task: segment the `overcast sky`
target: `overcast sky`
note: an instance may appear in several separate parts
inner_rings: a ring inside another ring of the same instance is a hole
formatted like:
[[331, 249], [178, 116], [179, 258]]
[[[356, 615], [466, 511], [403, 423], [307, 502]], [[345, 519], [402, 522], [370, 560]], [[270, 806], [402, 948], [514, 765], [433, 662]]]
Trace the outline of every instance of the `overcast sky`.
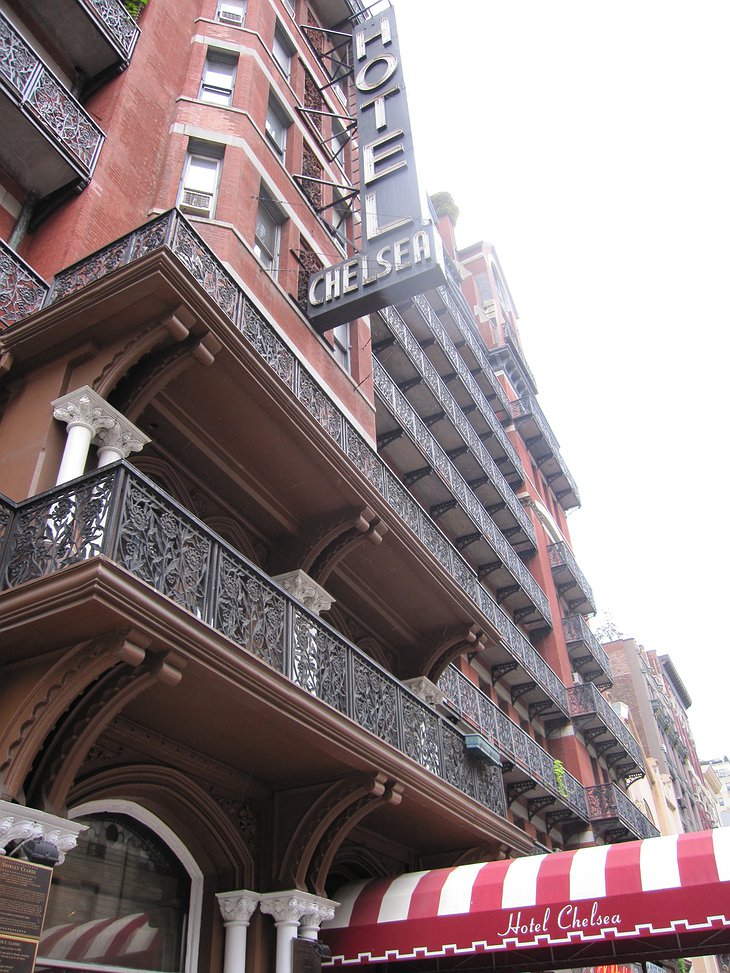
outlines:
[[460, 247], [481, 239], [494, 244], [517, 307], [523, 346], [538, 383], [539, 399], [580, 489], [583, 508], [570, 516], [573, 549], [599, 604], [624, 635], [671, 657], [694, 702], [689, 712], [701, 759], [730, 753], [727, 565], [730, 539], [723, 489], [727, 473], [729, 319], [726, 285], [730, 246], [730, 148], [728, 143], [730, 3], [722, 0], [449, 0], [394, 0], [421, 182], [427, 192], [450, 191], [461, 211], [456, 233]]

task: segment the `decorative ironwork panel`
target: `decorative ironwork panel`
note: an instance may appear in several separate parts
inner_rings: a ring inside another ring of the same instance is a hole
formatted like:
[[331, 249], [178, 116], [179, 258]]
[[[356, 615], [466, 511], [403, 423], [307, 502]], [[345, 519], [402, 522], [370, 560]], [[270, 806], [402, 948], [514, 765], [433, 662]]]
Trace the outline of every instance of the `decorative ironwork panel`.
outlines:
[[406, 489], [401, 485], [395, 476], [390, 471], [386, 471], [385, 477], [386, 497], [388, 503], [410, 529], [417, 534], [419, 530], [419, 510], [418, 506]]
[[611, 677], [611, 669], [608, 655], [581, 615], [571, 615], [562, 619], [564, 635], [567, 643], [581, 642], [587, 648], [595, 660], [601, 667], [606, 676]]
[[280, 672], [284, 672], [285, 620], [287, 599], [272, 585], [268, 584], [243, 558], [224, 548], [220, 551], [217, 576], [215, 610], [212, 624], [217, 630], [261, 659]]
[[178, 220], [172, 249], [196, 280], [230, 319], [234, 321], [236, 314], [237, 286], [229, 274], [203, 243], [200, 237], [182, 220]]
[[345, 440], [346, 452], [357, 468], [382, 494], [383, 491], [383, 467], [381, 461], [360, 435], [347, 422]]
[[65, 88], [44, 67], [26, 95], [26, 105], [40, 121], [55, 134], [59, 141], [74, 157], [90, 175], [92, 171], [104, 137], [103, 133]]
[[139, 28], [118, 0], [84, 0], [86, 6], [93, 10], [111, 34], [125, 55], [126, 59], [130, 57], [139, 35]]
[[49, 288], [47, 284], [27, 266], [23, 260], [8, 246], [0, 239], [0, 328], [10, 326], [22, 320], [41, 308]]
[[167, 243], [171, 236], [175, 223], [176, 211], [173, 210], [146, 224], [134, 232], [129, 255], [130, 262], [139, 258], [147, 253], [158, 249]]
[[103, 550], [115, 475], [111, 473], [90, 482], [81, 482], [70, 488], [61, 488], [35, 502], [23, 505], [15, 514], [12, 533], [8, 539], [3, 575], [3, 587], [9, 587], [56, 572], [67, 566], [98, 556]]
[[128, 262], [128, 250], [130, 238], [125, 237], [78, 263], [56, 275], [52, 287], [51, 302], [53, 303], [111, 273]]
[[262, 358], [291, 390], [295, 389], [297, 371], [296, 360], [294, 355], [279, 339], [250, 302], [246, 301], [243, 306], [243, 316], [241, 324], [241, 331]]
[[334, 441], [341, 445], [343, 436], [342, 427], [342, 417], [339, 411], [314, 381], [308, 373], [302, 370], [300, 374], [299, 391], [299, 399], [307, 410]]
[[353, 717], [356, 722], [382, 740], [396, 747], [401, 747], [398, 734], [399, 722], [397, 699], [399, 689], [397, 683], [363, 655], [358, 653], [353, 655]]
[[291, 677], [297, 685], [341, 712], [347, 713], [347, 648], [313, 616], [295, 607], [294, 616]]
[[0, 561], [2, 558], [2, 549], [5, 540], [8, 534], [8, 528], [11, 516], [15, 508], [14, 504], [0, 494]]
[[439, 736], [439, 717], [415, 697], [402, 693], [403, 726], [404, 730], [404, 751], [426, 769], [439, 776], [443, 776]]
[[16, 31], [5, 17], [0, 14], [0, 73], [18, 93], [22, 97], [27, 85], [36, 70], [40, 68], [41, 62], [35, 53]]
[[209, 575], [212, 541], [209, 535], [194, 524], [192, 520], [164, 499], [159, 492], [149, 488], [135, 478], [129, 477], [127, 482], [117, 539], [117, 556], [119, 563], [137, 577], [145, 581], [199, 618], [205, 618], [206, 586]]
[[475, 779], [476, 799], [483, 805], [489, 808], [502, 817], [506, 817], [506, 801], [502, 773], [498, 767], [494, 767], [484, 761], [480, 761], [474, 768]]
[[453, 728], [443, 723], [442, 728], [443, 762], [443, 776], [446, 781], [470, 796], [476, 798], [476, 791], [474, 779], [474, 770], [477, 760], [471, 760], [466, 750], [463, 735]]

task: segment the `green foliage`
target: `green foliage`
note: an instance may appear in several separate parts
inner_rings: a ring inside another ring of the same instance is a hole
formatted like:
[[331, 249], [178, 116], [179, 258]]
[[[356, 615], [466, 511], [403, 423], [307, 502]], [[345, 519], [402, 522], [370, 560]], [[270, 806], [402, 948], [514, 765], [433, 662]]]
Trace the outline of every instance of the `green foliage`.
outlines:
[[139, 15], [150, 0], [123, 0], [124, 6], [128, 13], [135, 19], [137, 19]]
[[686, 960], [680, 957], [677, 962], [678, 973], [688, 973], [688, 968]]
[[568, 792], [566, 780], [566, 773], [565, 768], [561, 760], [555, 758], [553, 767], [556, 786], [559, 794], [564, 797], [568, 797]]
[[459, 209], [456, 205], [450, 193], [446, 192], [432, 194], [430, 198], [436, 212], [439, 217], [448, 216], [455, 227], [459, 216]]

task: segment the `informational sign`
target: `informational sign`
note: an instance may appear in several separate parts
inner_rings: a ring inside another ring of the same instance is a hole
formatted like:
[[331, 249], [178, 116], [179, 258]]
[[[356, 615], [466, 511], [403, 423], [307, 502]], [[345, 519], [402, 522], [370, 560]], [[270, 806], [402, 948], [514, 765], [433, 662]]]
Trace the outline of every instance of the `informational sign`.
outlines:
[[53, 872], [52, 868], [0, 855], [0, 973], [32, 973], [39, 941], [43, 925]]
[[362, 253], [312, 275], [308, 281], [307, 312], [314, 327], [321, 333], [343, 323], [444, 283], [443, 251], [440, 237], [427, 213], [417, 179], [406, 94], [393, 9], [389, 8], [357, 27], [353, 35], [353, 69], [356, 98], [361, 186]]

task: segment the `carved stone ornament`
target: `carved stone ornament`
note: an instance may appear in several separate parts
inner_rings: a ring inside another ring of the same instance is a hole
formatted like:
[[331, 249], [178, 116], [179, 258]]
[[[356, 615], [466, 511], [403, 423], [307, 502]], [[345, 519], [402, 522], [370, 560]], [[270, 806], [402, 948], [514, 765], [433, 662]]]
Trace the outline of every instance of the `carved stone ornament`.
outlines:
[[422, 676], [402, 681], [406, 686], [419, 698], [426, 703], [435, 707], [445, 702], [445, 697], [444, 693], [439, 687], [426, 677]]
[[260, 894], [246, 890], [238, 890], [216, 894], [223, 919], [226, 925], [230, 923], [241, 923], [247, 926], [260, 900]]
[[274, 580], [288, 592], [310, 610], [318, 614], [328, 610], [335, 603], [335, 599], [321, 586], [302, 570], [299, 569], [274, 576]]
[[309, 938], [316, 939], [319, 928], [322, 922], [331, 920], [339, 903], [328, 899], [319, 898], [318, 901], [313, 901], [302, 917], [300, 931], [305, 938]]
[[67, 423], [68, 427], [83, 426], [91, 432], [93, 444], [103, 449], [112, 449], [119, 453], [119, 458], [126, 458], [130, 452], [140, 451], [149, 441], [148, 437], [88, 386], [84, 386], [52, 402], [54, 418]]
[[[334, 908], [336, 904], [315, 895], [297, 890], [263, 894], [260, 899], [260, 908], [262, 913], [272, 915], [277, 926], [281, 923], [298, 924], [302, 917], [315, 912], [322, 904], [331, 904]], [[320, 921], [324, 921], [324, 915]]]
[[9, 802], [0, 800], [0, 854], [4, 855], [10, 842], [42, 839], [58, 849], [59, 856], [57, 864], [62, 864], [67, 853], [76, 846], [79, 834], [87, 829], [86, 825], [30, 808]]

